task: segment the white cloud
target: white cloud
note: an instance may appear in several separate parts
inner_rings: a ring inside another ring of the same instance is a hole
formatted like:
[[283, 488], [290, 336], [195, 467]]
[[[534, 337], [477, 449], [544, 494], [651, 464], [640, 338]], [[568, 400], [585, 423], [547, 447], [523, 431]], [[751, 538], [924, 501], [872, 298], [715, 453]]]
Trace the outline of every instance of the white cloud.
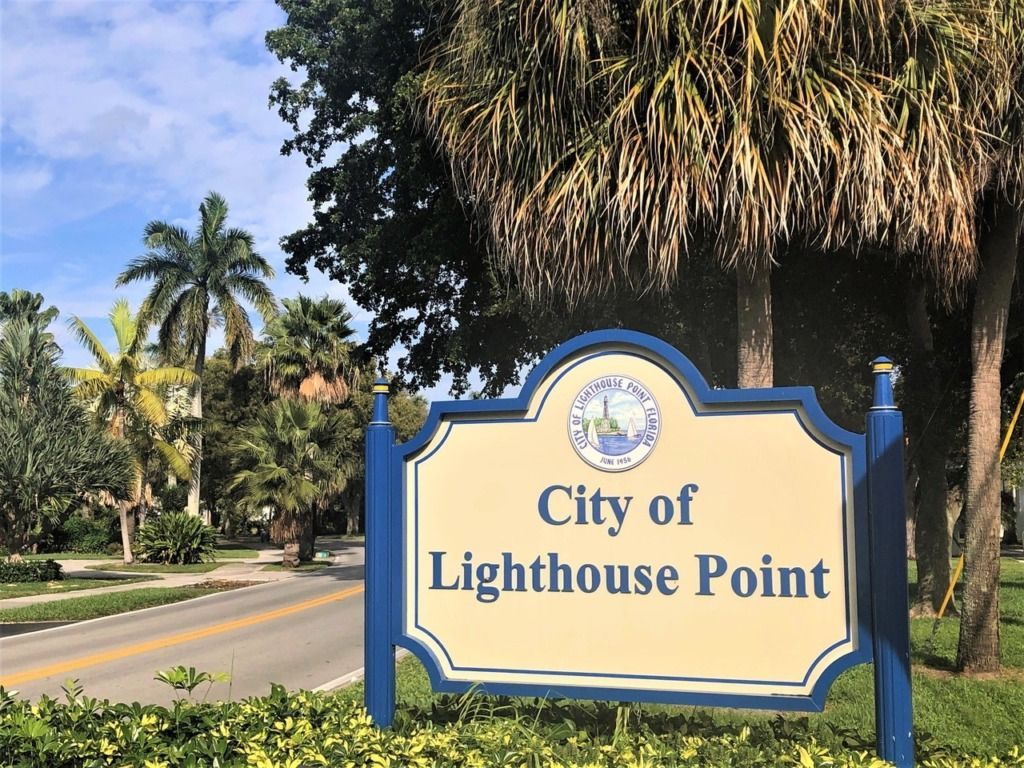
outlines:
[[[5, 227], [23, 235], [140, 199], [154, 207], [153, 218], [162, 218], [183, 200], [192, 201], [193, 210], [206, 192], [215, 188], [229, 200], [240, 224], [272, 243], [307, 222], [310, 213], [304, 183], [309, 171], [299, 157], [282, 157], [278, 151], [289, 130], [266, 104], [271, 81], [289, 73], [262, 45], [264, 33], [284, 22], [284, 14], [269, 0], [242, 2], [196, 2], [171, 5], [140, 2], [41, 2], [9, 0], [3, 4], [2, 74], [3, 79]], [[42, 179], [7, 170], [11, 161], [75, 163], [79, 176], [47, 190], [47, 211], [40, 211], [31, 195], [11, 195]]]
[[[328, 295], [345, 300], [361, 328], [373, 318], [353, 303], [344, 287], [311, 269], [308, 284], [286, 273], [278, 240], [306, 224], [313, 214], [304, 185], [310, 171], [300, 156], [282, 157], [280, 147], [291, 131], [267, 105], [271, 83], [279, 77], [298, 77], [264, 48], [264, 35], [285, 22], [285, 14], [270, 0], [163, 2], [136, 0], [2, 0], [0, 17], [0, 206], [6, 253], [0, 259], [0, 288], [19, 287], [40, 292], [63, 313], [55, 330], [69, 365], [86, 365], [90, 361], [62, 325], [70, 314], [79, 315], [104, 338], [107, 312], [117, 296], [125, 296], [136, 308], [147, 290], [144, 284], [115, 289], [113, 280], [129, 260], [143, 252], [139, 244], [146, 221], [160, 218], [194, 228], [199, 202], [213, 189], [229, 200], [231, 225], [249, 230], [278, 273], [271, 285], [277, 296]], [[118, 236], [83, 256], [75, 242], [54, 242], [61, 228], [91, 225], [105, 216], [125, 222]], [[432, 398], [445, 398], [451, 377], [425, 394]], [[390, 357], [393, 361], [405, 352], [397, 348]], [[222, 342], [215, 333], [210, 348]]]

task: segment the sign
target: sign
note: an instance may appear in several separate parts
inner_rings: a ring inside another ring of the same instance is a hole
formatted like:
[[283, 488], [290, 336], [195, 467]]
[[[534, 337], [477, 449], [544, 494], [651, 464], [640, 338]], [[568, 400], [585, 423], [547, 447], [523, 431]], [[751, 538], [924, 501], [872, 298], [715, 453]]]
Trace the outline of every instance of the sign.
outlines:
[[[840, 429], [824, 415], [811, 389], [711, 390], [687, 358], [657, 339], [623, 330], [586, 334], [559, 347], [536, 368], [517, 399], [434, 403], [422, 432], [404, 446], [370, 435], [368, 461], [381, 457], [367, 492], [387, 513], [368, 515], [368, 620], [378, 614], [385, 647], [405, 646], [424, 663], [437, 690], [456, 692], [479, 686], [484, 692], [820, 711], [829, 686], [841, 670], [873, 659], [872, 554], [869, 545], [868, 451], [865, 436]], [[374, 605], [374, 573], [389, 576]]]

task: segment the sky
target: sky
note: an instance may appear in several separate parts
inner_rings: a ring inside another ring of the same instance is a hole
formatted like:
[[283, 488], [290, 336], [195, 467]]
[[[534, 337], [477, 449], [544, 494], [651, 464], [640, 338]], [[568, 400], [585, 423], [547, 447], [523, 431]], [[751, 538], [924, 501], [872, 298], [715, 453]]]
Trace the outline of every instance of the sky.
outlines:
[[[309, 171], [302, 156], [281, 156], [280, 148], [290, 129], [268, 105], [269, 86], [277, 77], [301, 78], [266, 50], [265, 32], [285, 24], [285, 14], [270, 0], [190, 0], [183, 2], [144, 0], [2, 0], [0, 7], [0, 291], [18, 288], [39, 292], [62, 312], [53, 328], [69, 365], [88, 365], [89, 359], [66, 330], [66, 318], [76, 314], [111, 344], [107, 314], [116, 297], [125, 297], [136, 308], [148, 289], [145, 283], [114, 289], [115, 277], [131, 259], [143, 254], [142, 233], [147, 222], [158, 219], [195, 228], [199, 204], [209, 191], [219, 191], [230, 205], [228, 224], [252, 231], [259, 251], [277, 270], [270, 286], [278, 297], [327, 294], [345, 300], [355, 316], [353, 326], [364, 339], [370, 317], [351, 302], [343, 286], [311, 270], [308, 284], [286, 273], [279, 239], [308, 223], [312, 212], [305, 185]], [[444, 385], [425, 394], [433, 399], [444, 394]]]

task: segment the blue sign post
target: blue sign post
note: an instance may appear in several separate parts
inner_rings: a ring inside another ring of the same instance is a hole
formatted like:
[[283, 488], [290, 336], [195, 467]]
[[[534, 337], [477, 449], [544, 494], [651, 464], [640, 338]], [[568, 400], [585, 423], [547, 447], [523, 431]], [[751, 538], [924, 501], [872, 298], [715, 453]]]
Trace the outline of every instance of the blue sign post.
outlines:
[[914, 765], [914, 755], [908, 619], [906, 540], [904, 505], [903, 421], [901, 412], [895, 408], [891, 380], [893, 362], [881, 356], [871, 363], [875, 381], [873, 404], [867, 419], [869, 511], [871, 545], [874, 666], [877, 746], [879, 756], [901, 768]]
[[391, 624], [394, 612], [392, 598], [396, 586], [390, 582], [393, 570], [392, 545], [394, 535], [391, 524], [390, 467], [395, 432], [389, 421], [387, 400], [389, 388], [385, 380], [379, 379], [374, 383], [372, 420], [367, 429], [366, 442], [366, 540], [365, 566], [364, 657], [365, 703], [370, 716], [380, 727], [389, 727], [393, 722], [395, 704], [394, 635]]
[[809, 387], [715, 391], [684, 356], [660, 340], [630, 331], [600, 331], [571, 339], [543, 359], [515, 399], [434, 403], [419, 435], [397, 446], [387, 412], [388, 384], [375, 382], [372, 421], [367, 431], [365, 671], [365, 707], [378, 727], [391, 726], [395, 707], [394, 647], [405, 646], [423, 662], [435, 690], [796, 710], [821, 710], [833, 679], [852, 665], [874, 661], [878, 754], [901, 768], [914, 766], [906, 582], [902, 418], [892, 399], [891, 361], [874, 361], [875, 391], [865, 435], [847, 432], [828, 420]]

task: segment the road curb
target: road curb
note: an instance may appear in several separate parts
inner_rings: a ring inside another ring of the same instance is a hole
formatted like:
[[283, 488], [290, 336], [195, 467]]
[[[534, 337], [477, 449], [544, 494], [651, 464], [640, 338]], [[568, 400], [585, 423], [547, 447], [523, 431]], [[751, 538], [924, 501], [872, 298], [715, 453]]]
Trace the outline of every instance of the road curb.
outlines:
[[[363, 679], [364, 675], [364, 668], [361, 667], [356, 670], [329, 681], [313, 689], [313, 692], [328, 692], [346, 687]], [[409, 655], [409, 651], [405, 649], [397, 649], [395, 655], [396, 662]]]

